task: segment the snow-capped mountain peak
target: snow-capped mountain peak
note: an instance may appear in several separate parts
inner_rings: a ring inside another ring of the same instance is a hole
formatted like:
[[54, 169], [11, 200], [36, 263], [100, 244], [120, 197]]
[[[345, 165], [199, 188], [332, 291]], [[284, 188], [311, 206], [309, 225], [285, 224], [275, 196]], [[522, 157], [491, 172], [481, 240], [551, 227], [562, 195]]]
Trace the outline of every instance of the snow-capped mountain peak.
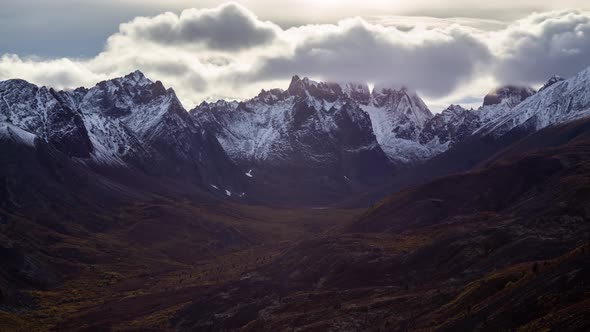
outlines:
[[90, 88], [80, 88], [70, 91], [58, 91], [19, 80], [0, 81], [0, 134], [2, 138], [29, 145], [50, 144], [68, 156], [84, 164], [140, 168], [158, 174], [179, 174], [193, 176], [210, 190], [212, 185], [234, 193], [244, 192], [240, 181], [248, 180], [247, 185], [270, 183], [285, 184], [283, 174], [296, 171], [302, 178], [311, 179], [306, 185], [342, 189], [372, 181], [374, 177], [389, 174], [392, 164], [420, 162], [446, 150], [471, 135], [487, 135], [500, 136], [513, 129], [533, 130], [590, 115], [590, 68], [567, 81], [555, 76], [538, 92], [526, 87], [506, 86], [493, 90], [484, 99], [483, 106], [477, 110], [467, 110], [458, 105], [451, 105], [441, 113], [434, 116], [416, 92], [402, 86], [378, 84], [371, 92], [367, 84], [351, 82], [343, 83], [319, 82], [294, 76], [287, 90], [278, 89], [264, 90], [250, 100], [203, 102], [188, 114], [172, 89], [166, 89], [160, 81], [152, 81], [139, 71], [117, 78], [101, 82]]
[[517, 105], [529, 97], [533, 95], [536, 91], [529, 87], [518, 86], [512, 85], [507, 85], [491, 90], [484, 98], [483, 106], [500, 105], [506, 105], [509, 107], [513, 107]]
[[517, 127], [523, 130], [536, 131], [553, 124], [566, 122], [585, 117], [590, 115], [590, 67], [582, 71], [572, 78], [565, 80], [553, 80], [554, 82], [534, 95], [528, 98], [519, 104], [510, 111], [488, 123], [476, 132], [480, 135], [491, 135], [497, 137], [501, 136]]
[[457, 105], [452, 104], [440, 113], [447, 117], [450, 114], [454, 114], [461, 113], [466, 111], [468, 110], [462, 107], [463, 106]]
[[492, 89], [484, 98], [483, 105], [477, 110], [472, 109], [468, 110], [458, 105], [452, 105], [426, 122], [423, 130], [420, 134], [420, 142], [431, 150], [433, 155], [443, 152], [471, 135], [483, 126], [500, 118], [511, 112], [515, 107], [535, 94], [534, 89], [527, 87], [508, 85]]
[[429, 149], [418, 143], [419, 135], [427, 121], [433, 116], [429, 109], [417, 94], [405, 87], [400, 87], [389, 84], [377, 84], [374, 88], [366, 105], [361, 104], [361, 108], [370, 115], [373, 130], [380, 145], [386, 154], [391, 160], [403, 163], [421, 161], [431, 156]]
[[146, 86], [154, 83], [144, 75], [144, 73], [139, 70], [135, 70], [135, 71], [124, 76], [118, 79], [120, 81], [125, 81], [129, 84], [132, 84], [138, 86]]
[[[319, 188], [345, 188], [371, 181], [379, 174], [383, 175], [389, 172], [390, 164], [377, 142], [373, 133], [369, 116], [344, 92], [341, 85], [337, 83], [318, 82], [305, 78], [294, 76], [287, 90], [276, 89], [264, 90], [254, 98], [235, 104], [221, 101], [214, 104], [201, 104], [190, 112], [195, 121], [214, 134], [233, 161], [237, 163], [251, 181], [260, 185], [277, 181], [283, 186], [287, 183], [283, 180], [276, 180], [286, 174], [298, 174], [308, 181], [299, 185], [312, 186]], [[298, 186], [284, 188], [285, 192], [292, 193]]]
[[72, 91], [57, 91], [18, 80], [0, 82], [0, 122], [9, 123], [2, 128], [2, 136], [25, 141], [30, 146], [35, 136], [52, 145], [62, 152], [84, 164], [99, 166], [140, 168], [153, 174], [183, 174], [194, 177], [195, 181], [212, 181], [231, 190], [241, 190], [237, 181], [243, 177], [231, 162], [215, 138], [197, 125], [183, 107], [172, 89], [166, 89], [160, 81], [151, 81], [138, 70], [125, 76], [101, 82], [89, 89], [79, 88]]
[[368, 105], [371, 101], [371, 92], [367, 83], [362, 83], [346, 82], [341, 85], [343, 92], [350, 98], [356, 102], [360, 105]]
[[548, 88], [554, 84], [566, 80], [560, 76], [556, 75], [554, 75], [540, 88], [539, 92], [544, 90]]
[[139, 133], [141, 137], [146, 134], [152, 127], [158, 123], [163, 115], [173, 109], [171, 106], [182, 107], [172, 89], [166, 89], [160, 81], [153, 82], [147, 78], [138, 70], [128, 75], [99, 83], [85, 94], [80, 103], [79, 107], [86, 114], [100, 114], [107, 117], [119, 119], [134, 132]]
[[25, 131], [35, 135], [41, 139], [54, 145], [68, 155], [76, 157], [87, 157], [93, 151], [80, 113], [54, 90], [46, 87], [40, 87], [22, 80], [8, 80], [0, 83], [0, 122], [7, 122]]
[[429, 119], [420, 135], [420, 142], [428, 147], [435, 153], [443, 152], [457, 143], [470, 135], [479, 128], [481, 119], [478, 111], [468, 110], [458, 105], [450, 105], [448, 108], [437, 114], [430, 120]]
[[311, 97], [317, 100], [331, 102], [335, 102], [337, 99], [345, 96], [339, 83], [323, 82], [317, 82], [305, 77], [301, 80], [296, 74], [292, 79], [287, 91], [289, 95], [304, 98]]
[[405, 116], [419, 127], [422, 127], [433, 115], [421, 98], [417, 94], [416, 92], [402, 86], [403, 87], [396, 88], [395, 86], [383, 84], [377, 84], [373, 90], [372, 97], [372, 105], [376, 107], [383, 108]]

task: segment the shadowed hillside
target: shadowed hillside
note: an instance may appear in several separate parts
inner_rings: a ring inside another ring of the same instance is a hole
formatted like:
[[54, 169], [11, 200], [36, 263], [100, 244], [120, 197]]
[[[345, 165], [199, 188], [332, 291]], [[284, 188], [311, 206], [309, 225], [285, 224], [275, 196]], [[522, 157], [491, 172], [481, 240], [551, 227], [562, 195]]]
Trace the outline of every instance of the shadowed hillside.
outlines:
[[590, 143], [586, 129], [588, 120], [542, 130], [533, 137], [538, 144], [522, 141], [512, 146], [485, 166], [470, 172], [445, 177], [392, 195], [364, 213], [353, 222], [316, 239], [304, 241], [284, 251], [267, 266], [248, 278], [202, 295], [178, 314], [173, 322], [182, 330], [202, 329], [287, 330], [291, 328], [306, 330], [372, 330], [377, 331], [436, 330], [447, 331], [466, 330], [493, 331], [519, 328], [525, 331], [546, 330], [584, 331], [590, 327], [588, 319], [588, 286], [585, 280], [589, 277], [590, 205]]

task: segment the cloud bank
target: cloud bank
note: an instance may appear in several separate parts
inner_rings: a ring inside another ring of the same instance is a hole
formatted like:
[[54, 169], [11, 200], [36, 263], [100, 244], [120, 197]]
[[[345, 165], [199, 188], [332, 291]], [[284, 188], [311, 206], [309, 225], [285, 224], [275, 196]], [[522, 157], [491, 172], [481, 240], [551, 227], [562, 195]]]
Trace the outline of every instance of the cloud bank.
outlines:
[[261, 20], [245, 7], [233, 2], [210, 9], [187, 9], [179, 14], [165, 13], [151, 17], [139, 17], [120, 25], [118, 32], [108, 38], [102, 52], [89, 59], [45, 59], [6, 54], [0, 56], [0, 79], [22, 78], [38, 84], [62, 88], [92, 85], [101, 80], [123, 75], [139, 68], [149, 77], [175, 89], [187, 109], [205, 99], [229, 98], [242, 99], [251, 97], [262, 88], [286, 87], [291, 76], [295, 74], [326, 80], [403, 84], [415, 89], [438, 106], [444, 107], [444, 103], [467, 99], [471, 96], [483, 96], [494, 84], [507, 83], [541, 84], [553, 74], [569, 76], [590, 65], [590, 13], [576, 10], [567, 10], [537, 13], [489, 31], [450, 20], [444, 24], [413, 24], [387, 25], [356, 18], [342, 20], [335, 24], [308, 24], [285, 29], [271, 22]]
[[590, 65], [590, 14], [572, 10], [563, 11], [534, 14], [509, 26], [506, 30], [497, 33], [502, 51], [498, 58], [498, 66], [494, 73], [502, 82], [520, 82], [530, 84], [541, 82], [556, 73], [566, 77], [573, 75], [581, 69]]
[[183, 47], [193, 44], [214, 50], [237, 51], [242, 49], [263, 46], [273, 41], [280, 30], [277, 26], [269, 22], [260, 22], [252, 13], [237, 5], [232, 4], [210, 9], [199, 10], [191, 9], [183, 11], [179, 16], [170, 12], [150, 18], [139, 17], [129, 23], [121, 24], [120, 33], [117, 37], [133, 41], [150, 41], [157, 44], [171, 45]]
[[300, 33], [304, 39], [297, 44], [291, 54], [264, 57], [255, 65], [251, 74], [246, 76], [244, 82], [251, 80], [280, 79], [288, 76], [293, 73], [337, 81], [388, 82], [407, 85], [418, 88], [427, 95], [440, 96], [450, 93], [458, 86], [484, 70], [493, 58], [487, 46], [468, 31], [459, 26], [430, 30], [418, 28], [407, 31], [402, 31], [395, 27], [386, 27], [370, 24], [360, 19], [344, 20], [335, 26], [325, 26], [286, 32], [294, 34]]

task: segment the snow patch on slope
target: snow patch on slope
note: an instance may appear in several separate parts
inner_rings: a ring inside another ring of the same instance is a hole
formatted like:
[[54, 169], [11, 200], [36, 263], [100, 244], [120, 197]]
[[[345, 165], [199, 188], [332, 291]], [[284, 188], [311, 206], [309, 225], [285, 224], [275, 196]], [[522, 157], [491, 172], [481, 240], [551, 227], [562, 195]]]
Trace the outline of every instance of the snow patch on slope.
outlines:
[[124, 165], [125, 161], [122, 159], [132, 148], [132, 141], [133, 139], [121, 123], [114, 119], [110, 119], [96, 113], [84, 113], [83, 119], [91, 142], [94, 148], [92, 155], [93, 160], [99, 163], [110, 165]]
[[426, 146], [419, 143], [418, 138], [425, 124], [432, 118], [432, 114], [417, 94], [402, 87], [398, 89], [385, 85], [377, 85], [374, 90], [367, 105], [361, 105], [362, 109], [369, 115], [374, 133], [379, 144], [390, 160], [405, 163], [415, 162], [427, 159], [433, 155], [432, 151]]
[[0, 125], [0, 136], [1, 138], [13, 140], [15, 142], [29, 146], [34, 147], [35, 145], [35, 140], [37, 136], [18, 127], [10, 123], [2, 122]]

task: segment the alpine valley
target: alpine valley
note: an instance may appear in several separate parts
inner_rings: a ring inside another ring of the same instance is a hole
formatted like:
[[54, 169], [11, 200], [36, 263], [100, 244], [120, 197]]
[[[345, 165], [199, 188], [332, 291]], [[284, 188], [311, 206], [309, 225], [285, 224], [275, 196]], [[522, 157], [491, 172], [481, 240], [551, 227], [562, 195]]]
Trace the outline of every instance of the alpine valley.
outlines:
[[539, 91], [523, 86], [500, 86], [482, 98], [482, 106], [473, 110], [455, 104], [434, 115], [415, 91], [392, 84], [318, 82], [294, 75], [287, 89], [264, 90], [249, 100], [204, 102], [187, 111], [172, 89], [138, 71], [85, 88], [61, 91], [16, 79], [0, 82], [0, 331], [433, 331], [588, 331], [590, 327], [590, 67], [569, 78], [551, 77]]

